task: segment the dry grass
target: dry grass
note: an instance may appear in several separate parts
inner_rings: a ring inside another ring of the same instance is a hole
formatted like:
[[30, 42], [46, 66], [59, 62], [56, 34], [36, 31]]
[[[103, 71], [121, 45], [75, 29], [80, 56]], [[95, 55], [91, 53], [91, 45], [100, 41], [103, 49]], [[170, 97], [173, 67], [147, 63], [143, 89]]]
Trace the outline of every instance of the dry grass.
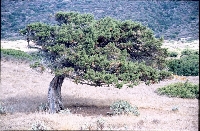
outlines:
[[[31, 125], [34, 121], [39, 120], [43, 121], [50, 129], [72, 129], [77, 130], [85, 128], [89, 125], [96, 129], [97, 120], [101, 117], [105, 122], [105, 129], [141, 129], [148, 130], [152, 129], [167, 130], [198, 130], [198, 99], [169, 98], [165, 96], [159, 96], [154, 92], [157, 88], [178, 81], [176, 80], [167, 80], [147, 87], [145, 84], [141, 84], [132, 88], [128, 88], [124, 87], [121, 89], [110, 87], [94, 87], [86, 85], [76, 85], [71, 81], [66, 79], [63, 84], [62, 93], [65, 107], [71, 109], [71, 114], [49, 114], [37, 112], [37, 108], [40, 103], [45, 103], [47, 99], [47, 92], [49, 83], [53, 77], [53, 75], [46, 72], [41, 74], [29, 68], [28, 64], [2, 60], [1, 65], [1, 94], [0, 98], [8, 113], [5, 115], [1, 115], [0, 129], [4, 130], [7, 129], [13, 129], [24, 130], [31, 129]], [[130, 101], [131, 104], [139, 107], [140, 116], [136, 117], [131, 115], [127, 116], [106, 116], [106, 114], [109, 110], [109, 106], [114, 101], [120, 99]], [[191, 82], [198, 83], [200, 77], [187, 77]], [[172, 111], [173, 106], [178, 106], [178, 111], [176, 112]]]
[[[156, 84], [148, 86], [143, 83], [132, 88], [123, 87], [121, 90], [113, 87], [95, 87], [87, 85], [76, 84], [66, 78], [62, 87], [62, 94], [65, 107], [71, 110], [71, 114], [60, 113], [58, 114], [50, 114], [43, 112], [38, 112], [37, 109], [40, 103], [47, 103], [47, 93], [49, 84], [53, 77], [54, 76], [46, 71], [42, 74], [30, 68], [28, 63], [23, 63], [1, 59], [1, 72], [0, 103], [6, 107], [7, 115], [0, 115], [0, 130], [29, 130], [34, 122], [38, 120], [42, 121], [49, 129], [66, 130], [95, 129], [97, 129], [97, 120], [103, 119], [105, 123], [103, 129], [112, 130], [156, 130], [177, 130], [198, 131], [198, 118], [199, 114], [198, 99], [192, 99], [170, 98], [166, 96], [159, 96], [154, 91], [158, 88], [179, 81], [184, 81], [186, 80], [178, 79], [166, 80]], [[134, 106], [135, 104], [139, 109], [140, 114], [138, 117], [133, 115], [111, 116], [107, 116], [106, 113], [110, 111], [109, 107], [115, 100], [126, 100]], [[195, 77], [187, 77], [188, 80], [194, 83], [199, 83], [199, 76]], [[178, 107], [178, 111], [173, 111], [173, 107]]]
[[[25, 52], [31, 52], [38, 51], [38, 49], [32, 48], [33, 49], [28, 48], [28, 46], [26, 45], [28, 45], [27, 41], [23, 40], [9, 41], [1, 40], [1, 48], [6, 49], [12, 49], [21, 50]], [[40, 46], [36, 46], [33, 42], [30, 42], [30, 46], [38, 47]]]

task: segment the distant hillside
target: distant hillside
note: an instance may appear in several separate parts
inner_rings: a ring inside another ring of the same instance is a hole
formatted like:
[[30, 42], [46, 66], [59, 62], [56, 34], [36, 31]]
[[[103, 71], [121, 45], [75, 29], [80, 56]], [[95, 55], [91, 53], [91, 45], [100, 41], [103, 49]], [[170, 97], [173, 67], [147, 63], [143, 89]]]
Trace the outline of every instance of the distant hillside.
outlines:
[[176, 39], [180, 38], [191, 37], [191, 39], [199, 39], [199, 1], [142, 1], [120, 0], [3, 0], [1, 3], [1, 39], [18, 39], [23, 37], [18, 35], [18, 30], [25, 27], [28, 23], [41, 21], [42, 22], [46, 22], [51, 24], [55, 24], [54, 18], [54, 14], [58, 11], [77, 11], [83, 13], [93, 13], [96, 19], [101, 18], [106, 16], [110, 16], [114, 18], [123, 20], [130, 19], [134, 21], [138, 21], [147, 26], [151, 28], [155, 33], [156, 37], [164, 36], [165, 39]]

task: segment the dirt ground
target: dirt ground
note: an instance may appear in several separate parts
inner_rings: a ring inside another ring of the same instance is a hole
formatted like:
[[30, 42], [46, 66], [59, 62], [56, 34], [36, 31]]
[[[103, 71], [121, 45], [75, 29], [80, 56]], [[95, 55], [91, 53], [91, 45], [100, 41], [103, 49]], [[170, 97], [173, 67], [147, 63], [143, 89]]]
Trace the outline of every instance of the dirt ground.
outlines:
[[[161, 130], [176, 131], [174, 130], [194, 131], [198, 131], [198, 120], [199, 112], [198, 99], [170, 98], [166, 96], [159, 96], [154, 92], [157, 88], [176, 82], [180, 81], [184, 82], [186, 80], [180, 79], [165, 80], [159, 83], [148, 86], [143, 83], [132, 88], [126, 88], [125, 86], [121, 89], [103, 86], [104, 87], [97, 87], [86, 85], [76, 84], [66, 78], [62, 87], [62, 95], [65, 108], [69, 108], [71, 113], [50, 114], [43, 112], [38, 112], [37, 109], [40, 103], [47, 103], [47, 93], [49, 84], [54, 76], [48, 72], [40, 73], [30, 68], [29, 63], [17, 61], [8, 60], [1, 58], [1, 69], [0, 104], [6, 108], [6, 115], [0, 115], [0, 130], [31, 130], [33, 123], [39, 120], [41, 122], [50, 129], [61, 130], [79, 130], [83, 129], [86, 130], [91, 129], [96, 130], [98, 121], [103, 119], [104, 123], [104, 127], [103, 130]], [[110, 110], [110, 105], [117, 100], [126, 100], [133, 105], [137, 106], [140, 113], [139, 116], [130, 115], [110, 116], [106, 115]], [[186, 78], [193, 83], [199, 83], [199, 76], [195, 77], [190, 77]], [[174, 111], [172, 109], [176, 107], [178, 110]]]

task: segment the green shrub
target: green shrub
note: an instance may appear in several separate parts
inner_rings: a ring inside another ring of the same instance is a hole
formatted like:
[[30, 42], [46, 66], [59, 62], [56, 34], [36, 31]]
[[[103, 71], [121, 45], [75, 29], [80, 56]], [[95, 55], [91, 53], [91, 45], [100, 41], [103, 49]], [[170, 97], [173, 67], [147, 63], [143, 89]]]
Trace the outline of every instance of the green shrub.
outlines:
[[131, 113], [137, 116], [139, 115], [138, 108], [136, 107], [132, 107], [128, 102], [123, 100], [121, 100], [114, 102], [110, 107], [110, 108], [114, 115], [127, 114]]
[[43, 73], [45, 69], [44, 65], [37, 61], [32, 64], [30, 64], [30, 67], [33, 69], [35, 69], [40, 72]]
[[167, 86], [163, 87], [157, 89], [156, 92], [160, 95], [166, 95], [170, 97], [174, 97], [187, 98], [199, 98], [199, 85], [196, 85], [191, 83], [187, 81], [184, 83], [179, 82], [177, 83], [171, 84]]
[[195, 55], [199, 55], [199, 51], [188, 49], [184, 49], [181, 53], [182, 57], [184, 55], [193, 55], [191, 54]]
[[194, 51], [189, 49], [184, 49], [181, 53], [181, 55], [192, 55], [190, 54], [194, 53]]
[[39, 59], [39, 56], [35, 53], [29, 54], [25, 52], [20, 50], [10, 49], [1, 49], [1, 52], [2, 56], [9, 56], [13, 57], [17, 59], [28, 60], [34, 60]]
[[122, 89], [121, 88], [123, 87], [123, 83], [118, 83], [116, 84], [116, 88]]
[[176, 52], [170, 52], [169, 55], [171, 57], [177, 57], [178, 55], [178, 53]]
[[169, 60], [167, 66], [168, 64], [169, 70], [170, 72], [171, 70], [174, 74], [188, 76], [198, 76], [199, 74], [199, 55], [192, 54], [190, 55], [183, 56], [179, 59], [177, 59]]
[[134, 84], [128, 84], [127, 87], [132, 88], [133, 88]]
[[10, 49], [1, 49], [1, 53], [4, 55], [8, 55], [12, 56], [16, 58], [21, 58], [22, 59], [27, 58], [28, 59], [32, 59], [32, 57], [28, 54], [20, 50]]
[[35, 62], [29, 66], [32, 68], [36, 68], [41, 66], [41, 63], [37, 61], [38, 62]]
[[163, 79], [166, 79], [171, 77], [173, 73], [169, 71], [162, 70], [161, 72], [160, 70], [159, 77], [159, 81]]

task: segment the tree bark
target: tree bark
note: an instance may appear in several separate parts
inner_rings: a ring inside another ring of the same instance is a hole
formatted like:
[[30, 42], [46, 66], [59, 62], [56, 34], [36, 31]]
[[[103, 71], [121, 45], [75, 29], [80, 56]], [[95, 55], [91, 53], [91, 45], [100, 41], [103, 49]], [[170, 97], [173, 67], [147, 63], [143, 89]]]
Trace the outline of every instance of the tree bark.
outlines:
[[61, 95], [61, 87], [64, 80], [64, 76], [60, 75], [61, 76], [55, 76], [51, 82], [50, 83], [49, 89], [48, 92], [48, 98], [49, 112], [51, 113], [55, 113], [59, 112], [59, 111], [64, 109], [64, 108]]

